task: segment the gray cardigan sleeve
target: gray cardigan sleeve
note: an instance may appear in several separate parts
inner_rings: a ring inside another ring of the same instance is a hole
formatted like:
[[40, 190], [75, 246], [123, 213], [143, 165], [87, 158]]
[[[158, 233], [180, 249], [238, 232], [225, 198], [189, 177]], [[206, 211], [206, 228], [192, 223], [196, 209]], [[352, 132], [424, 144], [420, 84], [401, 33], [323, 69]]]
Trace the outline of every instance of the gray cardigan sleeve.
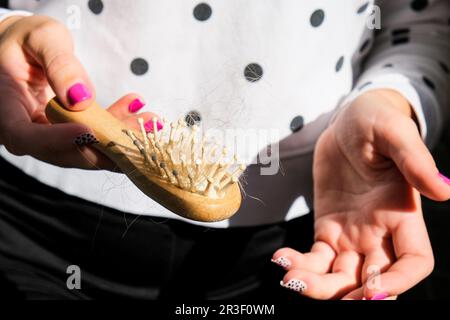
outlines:
[[346, 104], [364, 92], [379, 88], [386, 88], [398, 91], [409, 101], [415, 112], [418, 119], [422, 135], [428, 146], [433, 146], [439, 138], [444, 122], [450, 115], [449, 97], [450, 41], [450, 0], [381, 0], [375, 2], [368, 14], [368, 29], [377, 22], [381, 22], [381, 28], [372, 30], [366, 33], [366, 37], [362, 39], [360, 62], [361, 70], [355, 81], [355, 86], [352, 92], [346, 99]]

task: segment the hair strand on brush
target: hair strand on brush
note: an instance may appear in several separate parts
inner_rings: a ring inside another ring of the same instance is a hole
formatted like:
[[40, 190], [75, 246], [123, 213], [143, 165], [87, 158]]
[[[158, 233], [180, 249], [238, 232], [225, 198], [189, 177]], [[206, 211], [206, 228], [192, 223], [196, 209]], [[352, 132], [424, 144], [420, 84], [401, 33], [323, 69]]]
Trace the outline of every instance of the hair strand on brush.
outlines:
[[238, 156], [233, 156], [231, 160], [226, 161], [229, 154], [228, 148], [219, 146], [213, 139], [209, 139], [205, 134], [200, 135], [200, 128], [196, 125], [189, 127], [183, 119], [170, 123], [164, 118], [165, 127], [158, 133], [157, 126], [157, 118], [152, 118], [153, 132], [147, 134], [144, 125], [144, 120], [139, 117], [138, 122], [142, 138], [138, 138], [130, 129], [125, 132], [143, 157], [143, 164], [150, 173], [171, 184], [185, 190], [212, 198], [220, 198], [227, 187], [237, 182], [246, 169], [246, 165], [239, 163]]

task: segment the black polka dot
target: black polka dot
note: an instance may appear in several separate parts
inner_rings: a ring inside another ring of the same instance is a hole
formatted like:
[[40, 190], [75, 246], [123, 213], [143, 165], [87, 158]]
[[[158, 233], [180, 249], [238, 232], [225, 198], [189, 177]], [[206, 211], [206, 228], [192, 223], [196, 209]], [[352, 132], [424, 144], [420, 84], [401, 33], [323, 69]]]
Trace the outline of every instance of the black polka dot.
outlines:
[[435, 84], [428, 78], [424, 76], [423, 75], [422, 79], [425, 84], [431, 89], [434, 90], [435, 88]]
[[425, 9], [428, 5], [428, 0], [415, 0], [411, 2], [411, 8], [415, 11], [421, 11]]
[[445, 73], [449, 74], [449, 68], [444, 62], [440, 61], [439, 64], [442, 69]]
[[252, 64], [247, 65], [244, 71], [244, 75], [247, 80], [251, 82], [255, 82], [261, 79], [263, 75], [263, 70], [261, 66], [259, 64], [255, 63], [250, 63]]
[[359, 7], [357, 11], [357, 14], [361, 14], [365, 12], [367, 9], [369, 5], [369, 2], [366, 2], [366, 3]]
[[321, 9], [317, 9], [319, 10], [314, 11], [311, 16], [310, 18], [310, 22], [313, 27], [318, 27], [323, 23], [325, 16], [325, 14], [323, 10]]
[[396, 29], [391, 32], [392, 36], [407, 35], [409, 34], [410, 30], [407, 28], [404, 28], [400, 29]]
[[335, 71], [338, 72], [342, 69], [344, 62], [344, 58], [342, 55], [338, 60], [335, 67]]
[[304, 126], [304, 118], [301, 116], [296, 116], [291, 122], [290, 127], [291, 131], [295, 133], [296, 132], [300, 131]]
[[383, 64], [383, 68], [393, 68], [393, 64], [392, 63], [388, 63], [384, 65]]
[[202, 119], [200, 113], [197, 111], [190, 111], [185, 117], [185, 121], [188, 126], [192, 126], [200, 123]]
[[361, 45], [360, 49], [360, 53], [363, 53], [368, 47], [370, 43], [371, 39], [366, 39], [362, 45]]
[[93, 13], [98, 15], [99, 14], [103, 11], [104, 6], [102, 1], [100, 0], [89, 0], [88, 2], [88, 6], [89, 8]]
[[372, 82], [370, 81], [368, 82], [367, 82], [363, 84], [360, 86], [359, 86], [358, 90], [361, 90], [372, 84]]
[[131, 71], [136, 75], [143, 75], [148, 72], [149, 68], [148, 62], [145, 59], [141, 58], [137, 58], [133, 60], [131, 64]]
[[209, 19], [210, 18], [212, 14], [212, 10], [210, 6], [208, 4], [204, 3], [199, 3], [194, 9], [193, 14], [196, 19], [200, 21], [204, 21]]
[[409, 37], [397, 37], [392, 39], [392, 45], [396, 45], [405, 44], [409, 42]]

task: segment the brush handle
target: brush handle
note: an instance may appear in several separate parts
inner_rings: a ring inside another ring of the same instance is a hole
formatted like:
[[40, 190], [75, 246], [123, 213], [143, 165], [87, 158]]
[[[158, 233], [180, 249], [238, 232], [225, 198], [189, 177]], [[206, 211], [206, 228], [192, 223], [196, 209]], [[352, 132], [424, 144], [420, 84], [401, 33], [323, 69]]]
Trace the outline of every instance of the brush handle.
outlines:
[[123, 158], [123, 148], [118, 148], [119, 145], [124, 147], [134, 149], [133, 144], [123, 131], [125, 128], [123, 123], [106, 110], [99, 106], [97, 103], [93, 102], [90, 107], [82, 111], [70, 111], [64, 108], [55, 98], [48, 103], [46, 110], [46, 115], [50, 122], [55, 123], [76, 123], [84, 125], [91, 129], [99, 143], [92, 145], [97, 149], [108, 156], [112, 160], [120, 165]]
[[56, 99], [52, 99], [48, 104], [46, 110], [47, 117], [51, 123], [78, 123], [90, 127], [99, 143], [92, 145], [97, 149], [114, 161], [121, 170], [142, 192], [162, 205], [172, 212], [189, 219], [205, 222], [210, 222], [224, 220], [235, 214], [241, 205], [241, 195], [239, 185], [235, 183], [226, 189], [224, 197], [219, 199], [212, 199], [202, 195], [183, 190], [155, 176], [148, 173], [142, 156], [136, 149], [132, 141], [123, 130], [127, 129], [124, 124], [107, 111], [94, 102], [91, 106], [83, 111], [68, 111]]

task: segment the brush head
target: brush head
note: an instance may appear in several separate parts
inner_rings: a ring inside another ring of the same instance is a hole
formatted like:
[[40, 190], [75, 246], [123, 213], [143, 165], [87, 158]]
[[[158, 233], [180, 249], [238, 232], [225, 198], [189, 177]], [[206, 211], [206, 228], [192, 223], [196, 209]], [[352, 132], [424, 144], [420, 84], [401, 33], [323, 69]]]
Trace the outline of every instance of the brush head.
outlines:
[[143, 119], [139, 117], [138, 121], [141, 131], [139, 137], [131, 130], [124, 131], [141, 155], [148, 174], [154, 176], [183, 190], [198, 194], [213, 199], [223, 198], [226, 187], [238, 182], [241, 174], [246, 170], [246, 165], [239, 163], [237, 156], [230, 155], [227, 148], [221, 147], [212, 139], [202, 133], [199, 127], [195, 125], [191, 127], [183, 120], [170, 123], [165, 119], [163, 129], [158, 132], [157, 127], [157, 119], [153, 118], [153, 133], [146, 133]]
[[239, 177], [246, 169], [245, 165], [239, 163], [238, 158], [230, 154], [226, 148], [221, 147], [211, 139], [201, 133], [200, 127], [195, 126], [189, 127], [183, 119], [172, 123], [165, 122], [163, 131], [157, 132], [157, 119], [153, 119], [153, 133], [146, 133], [143, 120], [138, 120], [140, 131], [134, 131], [126, 128], [122, 122], [115, 118], [108, 112], [94, 103], [90, 108], [80, 112], [71, 112], [60, 105], [55, 98], [48, 105], [46, 110], [47, 118], [53, 123], [71, 122], [80, 123], [90, 127], [99, 142], [93, 146], [109, 157], [130, 179], [141, 191], [174, 213], [189, 219], [205, 222], [211, 222], [223, 220], [229, 218], [237, 212], [241, 203], [241, 195], [239, 183]]
[[[153, 133], [146, 133], [143, 119], [138, 119], [141, 134], [137, 134], [131, 130], [123, 130], [135, 147], [135, 151], [141, 154], [141, 166], [138, 171], [146, 177], [153, 177], [149, 179], [154, 183], [156, 192], [164, 190], [168, 194], [160, 194], [156, 197], [165, 199], [162, 204], [179, 214], [194, 220], [207, 221], [218, 221], [228, 218], [238, 210], [241, 198], [239, 186], [239, 177], [246, 170], [246, 166], [238, 161], [238, 157], [230, 155], [226, 148], [220, 146], [212, 139], [201, 133], [199, 126], [190, 126], [183, 120], [170, 123], [165, 119], [162, 131], [157, 132], [157, 121], [156, 117], [153, 121]], [[136, 179], [129, 177], [137, 184]]]

